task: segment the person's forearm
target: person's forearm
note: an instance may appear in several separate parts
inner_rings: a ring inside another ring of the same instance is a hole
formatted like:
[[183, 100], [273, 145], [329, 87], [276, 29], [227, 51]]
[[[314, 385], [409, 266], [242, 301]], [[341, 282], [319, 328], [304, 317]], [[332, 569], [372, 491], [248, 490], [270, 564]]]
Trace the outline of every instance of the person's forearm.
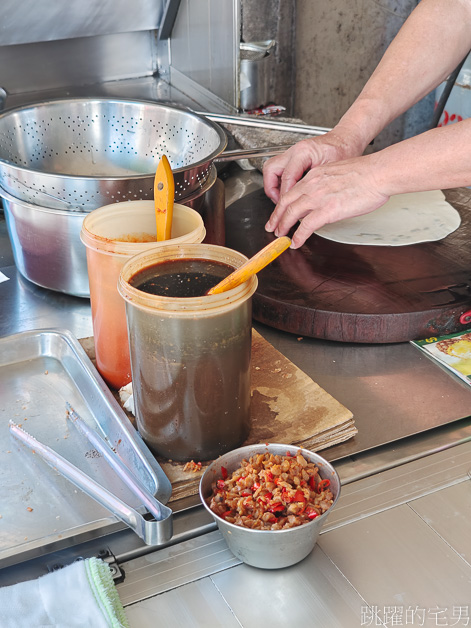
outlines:
[[374, 178], [376, 188], [388, 196], [399, 193], [451, 188], [471, 185], [471, 118], [445, 127], [440, 127], [388, 147], [376, 153], [363, 157]]
[[362, 151], [389, 123], [430, 92], [444, 80], [466, 55], [471, 48], [471, 0], [422, 0], [406, 21], [357, 99], [335, 127], [336, 133], [347, 138], [349, 135]]

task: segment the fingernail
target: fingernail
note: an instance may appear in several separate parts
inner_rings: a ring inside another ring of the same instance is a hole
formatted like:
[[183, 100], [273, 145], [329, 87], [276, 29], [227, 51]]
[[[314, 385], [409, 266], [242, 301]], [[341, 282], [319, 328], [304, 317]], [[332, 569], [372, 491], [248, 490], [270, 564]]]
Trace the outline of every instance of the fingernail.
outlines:
[[265, 230], [268, 232], [273, 232], [273, 229], [270, 223], [268, 221], [265, 226]]

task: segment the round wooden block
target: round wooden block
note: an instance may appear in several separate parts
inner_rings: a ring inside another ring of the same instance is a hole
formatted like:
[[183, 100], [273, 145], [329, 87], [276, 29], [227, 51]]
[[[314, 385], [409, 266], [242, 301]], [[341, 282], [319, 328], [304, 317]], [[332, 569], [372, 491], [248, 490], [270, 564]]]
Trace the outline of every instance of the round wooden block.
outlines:
[[[360, 246], [335, 243], [314, 235], [298, 250], [288, 250], [258, 274], [259, 286], [253, 301], [253, 313], [255, 320], [276, 328], [299, 335], [345, 342], [368, 343], [392, 343], [452, 333], [471, 327], [471, 318], [466, 322], [464, 315], [471, 310], [471, 219], [471, 191], [465, 187], [445, 192], [448, 201], [460, 212], [462, 223], [459, 229], [441, 241], [398, 247]], [[226, 245], [250, 257], [270, 242], [275, 236], [266, 232], [264, 226], [274, 207], [261, 188], [231, 204], [225, 212]]]

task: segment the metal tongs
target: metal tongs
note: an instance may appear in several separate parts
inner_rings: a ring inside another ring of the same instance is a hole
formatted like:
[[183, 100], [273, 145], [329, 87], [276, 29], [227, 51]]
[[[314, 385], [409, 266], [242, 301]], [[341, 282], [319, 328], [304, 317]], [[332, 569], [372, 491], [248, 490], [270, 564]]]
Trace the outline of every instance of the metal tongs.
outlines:
[[40, 442], [19, 426], [10, 420], [9, 425], [10, 432], [19, 440], [44, 459], [50, 466], [99, 503], [110, 511], [127, 525], [148, 545], [159, 545], [169, 541], [173, 533], [172, 510], [158, 501], [129, 470], [119, 457], [96, 431], [90, 428], [67, 402], [67, 416], [102, 456], [114, 471], [145, 507], [155, 520], [148, 520], [81, 470], [48, 446]]

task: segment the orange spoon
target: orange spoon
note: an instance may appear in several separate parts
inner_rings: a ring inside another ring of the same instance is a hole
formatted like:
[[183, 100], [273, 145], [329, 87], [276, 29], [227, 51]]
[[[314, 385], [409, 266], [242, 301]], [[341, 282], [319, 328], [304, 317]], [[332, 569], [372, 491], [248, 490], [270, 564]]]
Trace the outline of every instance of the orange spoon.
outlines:
[[284, 236], [273, 241], [256, 254], [240, 267], [207, 292], [206, 295], [218, 294], [234, 288], [248, 280], [252, 276], [261, 270], [275, 259], [291, 245], [291, 238]]
[[157, 233], [157, 241], [163, 241], [171, 238], [171, 233], [173, 214], [174, 196], [175, 192], [173, 175], [170, 164], [166, 155], [162, 155], [157, 168], [154, 183], [154, 197]]

